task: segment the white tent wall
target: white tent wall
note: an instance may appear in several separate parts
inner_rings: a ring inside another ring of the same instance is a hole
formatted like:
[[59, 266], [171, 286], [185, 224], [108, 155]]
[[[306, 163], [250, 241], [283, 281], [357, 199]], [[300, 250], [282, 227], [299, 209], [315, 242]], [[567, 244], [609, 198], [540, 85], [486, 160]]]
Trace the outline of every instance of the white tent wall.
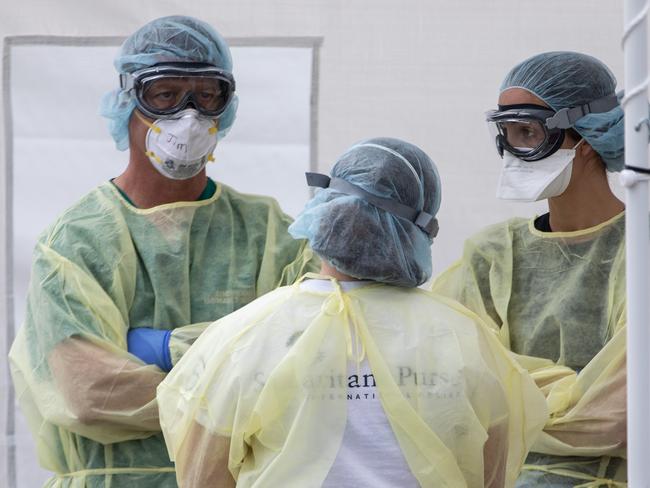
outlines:
[[[178, 13], [195, 16], [210, 22], [228, 39], [318, 38], [322, 40], [317, 61], [315, 132], [311, 134], [312, 158], [320, 171], [327, 171], [341, 151], [361, 138], [384, 135], [400, 137], [420, 145], [437, 162], [443, 181], [443, 203], [439, 218], [441, 229], [433, 248], [435, 272], [439, 272], [460, 255], [463, 240], [486, 224], [516, 215], [530, 215], [544, 211], [544, 204], [516, 204], [500, 201], [493, 197], [501, 164], [483, 122], [483, 111], [495, 107], [499, 84], [509, 68], [527, 56], [545, 50], [575, 50], [592, 54], [610, 65], [623, 87], [621, 42], [623, 3], [604, 0], [493, 0], [403, 0], [305, 1], [247, 0], [139, 1], [115, 0], [108, 2], [26, 0], [0, 3], [0, 37], [5, 38], [3, 54], [6, 60], [12, 45], [5, 39], [19, 36], [124, 37], [154, 17]], [[0, 233], [0, 351], [6, 351], [13, 333], [7, 326], [11, 310], [11, 265], [7, 262], [12, 201], [10, 165], [12, 149], [10, 113], [0, 119]], [[10, 479], [13, 468], [8, 458], [13, 409], [7, 410], [8, 376], [5, 352], [0, 360], [2, 433], [0, 460], [0, 485]], [[0, 93], [0, 107], [7, 107], [7, 90]], [[20, 470], [27, 473], [37, 461], [29, 460]], [[34, 112], [34, 123], [57, 123], [43, 120]], [[277, 124], [285, 124], [282, 113], [277, 113]], [[19, 479], [17, 486], [34, 486]], [[9, 85], [6, 71], [3, 86]], [[41, 73], [45, 83], [49, 74]]]

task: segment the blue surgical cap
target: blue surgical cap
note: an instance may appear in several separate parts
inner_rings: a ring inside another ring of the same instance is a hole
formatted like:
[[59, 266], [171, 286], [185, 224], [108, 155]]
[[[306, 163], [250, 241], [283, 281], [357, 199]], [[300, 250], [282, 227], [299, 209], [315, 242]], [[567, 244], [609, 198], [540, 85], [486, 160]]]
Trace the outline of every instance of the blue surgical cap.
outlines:
[[[592, 56], [574, 52], [547, 52], [530, 57], [513, 68], [508, 74], [502, 84], [501, 91], [516, 87], [525, 89], [539, 98], [556, 111], [585, 104], [615, 93], [617, 80], [607, 66]], [[608, 112], [589, 114], [577, 120], [573, 127], [601, 157], [609, 171], [619, 171], [623, 169], [624, 161], [624, 113], [622, 107], [618, 106]]]
[[[114, 63], [118, 73], [129, 73], [161, 63], [176, 63], [181, 62], [209, 64], [232, 73], [232, 60], [228, 45], [218, 32], [206, 23], [188, 16], [169, 16], [154, 20], [143, 26], [124, 41]], [[136, 104], [133, 94], [117, 88], [103, 96], [100, 108], [100, 114], [109, 119], [109, 130], [119, 150], [126, 150], [129, 144], [128, 123]], [[224, 113], [219, 116], [219, 128], [218, 137], [223, 138], [228, 132], [234, 121], [238, 104], [237, 96], [235, 95]]]
[[[407, 287], [415, 287], [425, 282], [432, 274], [431, 249], [432, 238], [412, 222], [373, 205], [360, 197], [342, 193], [330, 188], [319, 189], [288, 230], [293, 237], [308, 239], [312, 249], [341, 272], [359, 279], [365, 279]], [[441, 204], [441, 181], [434, 163], [421, 149], [405, 141], [389, 138], [373, 138], [354, 145], [338, 159], [331, 172], [331, 178], [340, 178], [374, 195], [388, 199], [435, 216]]]

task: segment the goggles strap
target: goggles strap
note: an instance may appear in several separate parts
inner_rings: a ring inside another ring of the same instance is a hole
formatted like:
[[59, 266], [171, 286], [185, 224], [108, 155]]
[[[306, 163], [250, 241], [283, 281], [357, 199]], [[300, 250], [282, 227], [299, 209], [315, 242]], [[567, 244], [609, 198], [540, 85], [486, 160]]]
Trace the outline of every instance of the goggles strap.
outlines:
[[419, 211], [411, 207], [402, 204], [388, 198], [379, 197], [368, 192], [359, 187], [348, 182], [340, 178], [331, 178], [327, 175], [306, 172], [307, 184], [312, 187], [329, 188], [345, 194], [356, 196], [366, 201], [376, 207], [386, 211], [396, 216], [403, 218], [412, 222], [432, 238], [437, 236], [439, 228], [437, 219], [432, 215], [423, 211]]
[[602, 113], [610, 111], [619, 105], [618, 99], [615, 94], [611, 94], [588, 103], [574, 107], [562, 109], [556, 112], [553, 116], [546, 119], [546, 126], [550, 129], [566, 129], [571, 127], [579, 119], [591, 113]]
[[122, 90], [127, 91], [131, 90], [134, 86], [134, 78], [132, 74], [128, 73], [120, 73], [119, 75], [120, 87]]

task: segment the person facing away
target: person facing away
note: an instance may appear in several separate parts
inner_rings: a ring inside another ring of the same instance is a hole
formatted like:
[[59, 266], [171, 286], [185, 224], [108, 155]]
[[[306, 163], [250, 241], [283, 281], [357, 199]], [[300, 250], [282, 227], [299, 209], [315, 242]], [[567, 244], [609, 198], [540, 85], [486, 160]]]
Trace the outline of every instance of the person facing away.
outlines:
[[605, 64], [588, 55], [572, 52], [547, 52], [533, 56], [515, 66], [504, 79], [498, 99], [498, 109], [486, 113], [503, 165], [497, 196], [504, 199], [523, 201], [547, 200], [549, 212], [536, 218], [517, 218], [490, 226], [466, 241], [461, 259], [435, 281], [432, 290], [460, 301], [497, 330], [503, 344], [516, 353], [546, 396], [551, 417], [527, 460], [517, 487], [626, 486], [626, 403], [624, 206], [609, 188], [607, 173], [622, 170], [624, 158], [624, 117], [615, 90], [617, 81]]
[[89, 487], [128, 486], [164, 488], [177, 486], [173, 465], [169, 459], [159, 425], [155, 388], [206, 325], [282, 284], [290, 283], [314, 265], [306, 241], [294, 241], [287, 232], [291, 220], [271, 198], [242, 194], [206, 177], [205, 166], [219, 140], [224, 137], [234, 122], [237, 104], [230, 52], [223, 38], [209, 25], [192, 17], [174, 16], [154, 19], [125, 40], [115, 61], [122, 85], [103, 99], [101, 113], [110, 119], [110, 130], [119, 150], [129, 150], [129, 163], [122, 175], [97, 187], [67, 210], [41, 235], [35, 248], [25, 323], [19, 331], [9, 356], [18, 399], [34, 436], [41, 465], [54, 473], [48, 487]]
[[435, 217], [441, 202], [441, 184], [435, 165], [420, 148], [398, 139], [374, 138], [355, 144], [335, 163], [330, 176], [308, 173], [308, 183], [319, 188], [289, 230], [295, 238], [306, 238], [322, 260], [321, 275], [307, 274], [300, 283], [277, 289], [211, 325], [158, 388], [161, 424], [181, 487], [371, 487], [512, 487], [529, 447], [547, 419], [544, 399], [527, 373], [518, 366], [490, 329], [461, 305], [417, 288], [431, 276], [431, 244], [439, 226]]

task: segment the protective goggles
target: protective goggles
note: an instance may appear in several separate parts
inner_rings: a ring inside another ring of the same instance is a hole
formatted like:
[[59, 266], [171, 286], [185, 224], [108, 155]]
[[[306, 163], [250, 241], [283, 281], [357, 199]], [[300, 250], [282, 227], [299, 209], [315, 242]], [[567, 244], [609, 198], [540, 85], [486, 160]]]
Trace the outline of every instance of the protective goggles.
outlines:
[[163, 118], [171, 116], [191, 106], [204, 116], [216, 118], [223, 113], [234, 96], [235, 88], [235, 81], [231, 73], [209, 65], [202, 65], [183, 63], [158, 65], [140, 70], [133, 73], [120, 74], [120, 85], [123, 90], [130, 91], [134, 93], [138, 109], [147, 116], [153, 118]]
[[562, 146], [567, 129], [571, 128], [577, 120], [590, 113], [600, 113], [607, 112], [618, 106], [618, 98], [613, 94], [580, 106], [562, 109], [557, 112], [547, 107], [531, 104], [499, 105], [499, 109], [486, 112], [486, 118], [491, 134], [495, 141], [497, 150], [502, 158], [505, 150], [524, 161], [535, 161], [540, 160], [553, 154]]

